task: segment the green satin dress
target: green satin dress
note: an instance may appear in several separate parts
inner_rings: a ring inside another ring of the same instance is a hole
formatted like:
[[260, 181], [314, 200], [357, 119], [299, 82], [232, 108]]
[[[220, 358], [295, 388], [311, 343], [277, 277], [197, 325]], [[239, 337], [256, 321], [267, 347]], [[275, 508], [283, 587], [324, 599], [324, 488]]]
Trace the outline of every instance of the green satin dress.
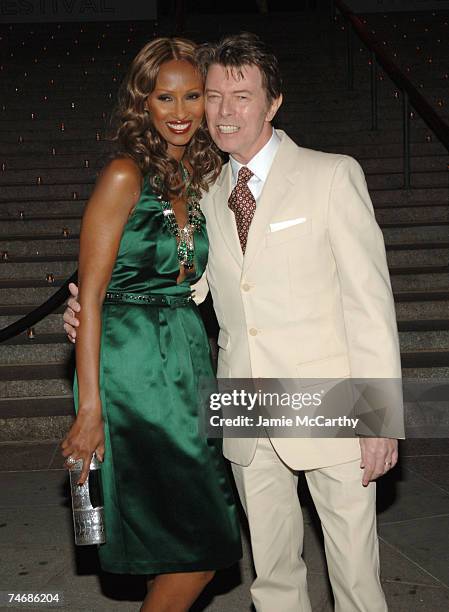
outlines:
[[242, 557], [237, 513], [221, 450], [221, 441], [205, 439], [199, 432], [197, 383], [201, 377], [214, 377], [208, 340], [197, 306], [192, 302], [190, 284], [199, 279], [207, 264], [208, 244], [204, 218], [200, 229], [195, 232], [195, 273], [179, 284], [175, 282], [179, 273], [176, 238], [169, 233], [159, 200], [145, 179], [140, 199], [125, 228], [103, 308], [100, 368], [100, 388], [105, 427], [105, 452], [102, 475], [105, 515], [106, 544], [99, 546], [100, 565], [107, 572], [133, 574], [153, 574], [198, 571], [227, 567]]

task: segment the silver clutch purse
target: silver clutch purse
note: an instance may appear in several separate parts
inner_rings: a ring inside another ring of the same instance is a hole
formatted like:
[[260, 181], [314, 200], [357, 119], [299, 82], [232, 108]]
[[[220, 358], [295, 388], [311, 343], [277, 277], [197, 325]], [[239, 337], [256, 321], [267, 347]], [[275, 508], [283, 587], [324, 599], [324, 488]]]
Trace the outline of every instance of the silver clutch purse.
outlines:
[[104, 514], [103, 500], [101, 480], [101, 464], [94, 455], [91, 461], [89, 474], [84, 484], [80, 486], [77, 483], [81, 473], [83, 465], [83, 460], [79, 459], [72, 464], [69, 471], [70, 478], [72, 505], [75, 540], [75, 545], [86, 545], [101, 544], [105, 543]]

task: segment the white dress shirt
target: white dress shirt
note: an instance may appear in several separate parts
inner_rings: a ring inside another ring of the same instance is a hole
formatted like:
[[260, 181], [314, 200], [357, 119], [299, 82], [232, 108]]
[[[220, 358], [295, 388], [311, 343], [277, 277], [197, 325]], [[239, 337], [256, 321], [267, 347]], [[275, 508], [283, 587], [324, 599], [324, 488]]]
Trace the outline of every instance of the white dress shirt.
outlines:
[[[245, 166], [253, 172], [253, 175], [248, 182], [248, 186], [257, 203], [261, 193], [280, 143], [280, 139], [274, 129], [271, 138]], [[230, 161], [232, 172], [232, 189], [235, 187], [239, 170], [245, 165], [240, 163], [230, 156]]]

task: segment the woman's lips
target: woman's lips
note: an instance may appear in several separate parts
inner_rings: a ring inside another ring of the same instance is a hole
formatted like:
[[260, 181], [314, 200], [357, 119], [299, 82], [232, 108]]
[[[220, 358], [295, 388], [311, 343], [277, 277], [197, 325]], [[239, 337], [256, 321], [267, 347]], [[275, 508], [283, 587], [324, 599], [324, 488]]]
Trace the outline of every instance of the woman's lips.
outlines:
[[167, 122], [166, 124], [170, 131], [175, 134], [179, 134], [179, 135], [187, 133], [190, 129], [192, 124], [192, 121], [186, 121], [184, 122]]

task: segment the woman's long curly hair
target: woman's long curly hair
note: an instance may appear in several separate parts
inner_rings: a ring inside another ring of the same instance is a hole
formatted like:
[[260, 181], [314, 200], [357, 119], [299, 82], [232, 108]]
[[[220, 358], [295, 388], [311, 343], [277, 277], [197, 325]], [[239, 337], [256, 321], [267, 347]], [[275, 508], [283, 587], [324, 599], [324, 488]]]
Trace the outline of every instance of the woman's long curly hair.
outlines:
[[[155, 88], [159, 70], [162, 64], [171, 60], [184, 60], [197, 67], [194, 57], [197, 46], [191, 41], [180, 38], [157, 38], [145, 45], [132, 62], [128, 74], [121, 87], [116, 115], [116, 120], [119, 125], [113, 139], [117, 144], [116, 156], [124, 156], [133, 159], [139, 166], [144, 176], [149, 174], [152, 187], [165, 198], [170, 199], [180, 196], [185, 187], [179, 172], [179, 162], [167, 155], [167, 144], [153, 126], [150, 115], [146, 107], [147, 98]], [[204, 119], [187, 146], [183, 159], [192, 168], [190, 185], [195, 191], [208, 190], [209, 185], [215, 180], [221, 170], [222, 160], [216, 146], [212, 141]]]

